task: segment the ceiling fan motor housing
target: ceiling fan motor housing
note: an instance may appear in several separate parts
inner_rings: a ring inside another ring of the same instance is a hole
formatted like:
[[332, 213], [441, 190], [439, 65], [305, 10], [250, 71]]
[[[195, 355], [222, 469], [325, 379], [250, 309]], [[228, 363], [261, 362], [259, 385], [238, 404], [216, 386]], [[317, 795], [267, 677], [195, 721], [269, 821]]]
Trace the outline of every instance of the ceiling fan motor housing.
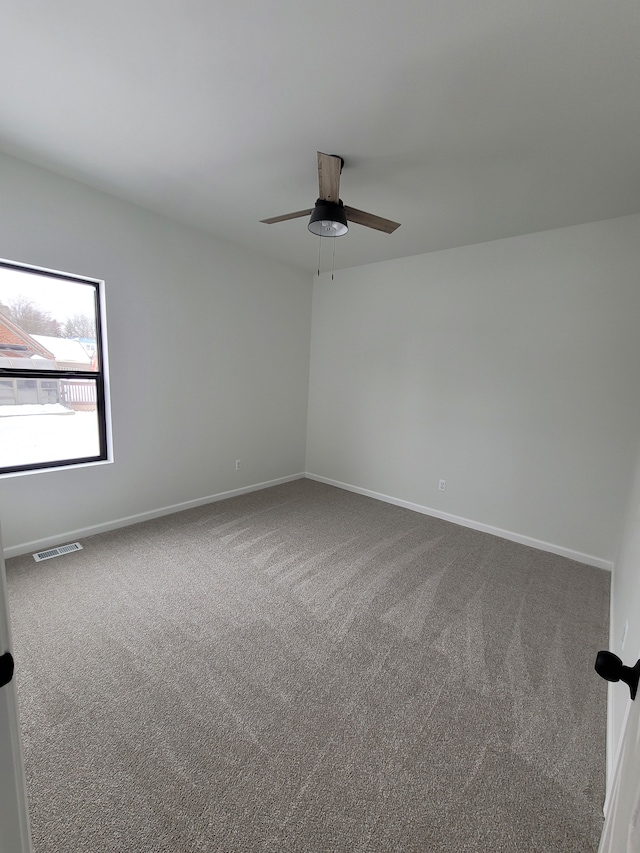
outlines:
[[346, 212], [342, 201], [340, 199], [337, 203], [317, 198], [308, 226], [310, 232], [322, 237], [335, 237], [344, 235], [348, 232], [348, 228]]

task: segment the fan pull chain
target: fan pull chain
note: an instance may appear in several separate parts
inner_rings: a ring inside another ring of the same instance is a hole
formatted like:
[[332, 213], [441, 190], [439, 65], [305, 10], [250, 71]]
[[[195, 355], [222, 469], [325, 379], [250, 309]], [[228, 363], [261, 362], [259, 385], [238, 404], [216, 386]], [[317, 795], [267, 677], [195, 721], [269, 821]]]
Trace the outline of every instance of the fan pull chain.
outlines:
[[332, 266], [332, 281], [334, 280], [335, 260], [335, 258], [336, 238], [333, 238], [333, 245]]
[[320, 234], [319, 238], [318, 251], [318, 267], [317, 272], [319, 278], [320, 276], [320, 261], [321, 245], [322, 237]]

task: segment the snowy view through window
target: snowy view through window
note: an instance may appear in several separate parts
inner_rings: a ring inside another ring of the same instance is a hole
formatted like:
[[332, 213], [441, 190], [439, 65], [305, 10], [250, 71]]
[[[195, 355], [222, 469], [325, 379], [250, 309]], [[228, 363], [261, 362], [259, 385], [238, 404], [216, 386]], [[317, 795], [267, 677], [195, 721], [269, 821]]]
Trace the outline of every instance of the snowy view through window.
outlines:
[[101, 367], [97, 329], [98, 317], [97, 284], [57, 274], [48, 274], [2, 263], [0, 267], [0, 471], [49, 466], [67, 461], [84, 461], [105, 458], [103, 421], [104, 413], [101, 409]]

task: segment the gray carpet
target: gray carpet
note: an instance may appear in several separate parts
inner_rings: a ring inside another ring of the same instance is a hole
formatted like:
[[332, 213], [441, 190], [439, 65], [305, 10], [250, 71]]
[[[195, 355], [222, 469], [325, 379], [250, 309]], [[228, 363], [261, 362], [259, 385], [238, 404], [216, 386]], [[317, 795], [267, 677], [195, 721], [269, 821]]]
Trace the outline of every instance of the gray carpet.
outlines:
[[83, 540], [83, 551], [36, 565], [29, 555], [8, 560], [7, 567], [35, 853], [258, 851], [459, 851], [587, 853], [598, 850], [604, 791], [605, 689], [592, 669], [597, 650], [607, 646], [609, 575], [581, 564], [307, 480], [303, 480]]

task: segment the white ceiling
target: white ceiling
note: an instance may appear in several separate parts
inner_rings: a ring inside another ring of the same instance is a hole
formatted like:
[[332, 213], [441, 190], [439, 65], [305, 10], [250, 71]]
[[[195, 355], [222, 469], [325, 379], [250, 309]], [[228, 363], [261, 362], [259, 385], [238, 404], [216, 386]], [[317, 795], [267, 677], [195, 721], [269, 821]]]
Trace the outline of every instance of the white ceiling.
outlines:
[[[254, 0], [2, 0], [0, 16], [0, 150], [32, 162], [311, 271], [317, 267], [318, 239], [307, 231], [305, 218], [268, 226], [259, 219], [313, 206], [317, 195], [316, 150], [345, 157], [340, 194], [346, 204], [403, 223], [392, 236], [356, 226], [335, 244], [338, 268], [640, 212], [640, 5], [637, 0]], [[323, 269], [330, 264], [329, 240], [323, 242]]]

